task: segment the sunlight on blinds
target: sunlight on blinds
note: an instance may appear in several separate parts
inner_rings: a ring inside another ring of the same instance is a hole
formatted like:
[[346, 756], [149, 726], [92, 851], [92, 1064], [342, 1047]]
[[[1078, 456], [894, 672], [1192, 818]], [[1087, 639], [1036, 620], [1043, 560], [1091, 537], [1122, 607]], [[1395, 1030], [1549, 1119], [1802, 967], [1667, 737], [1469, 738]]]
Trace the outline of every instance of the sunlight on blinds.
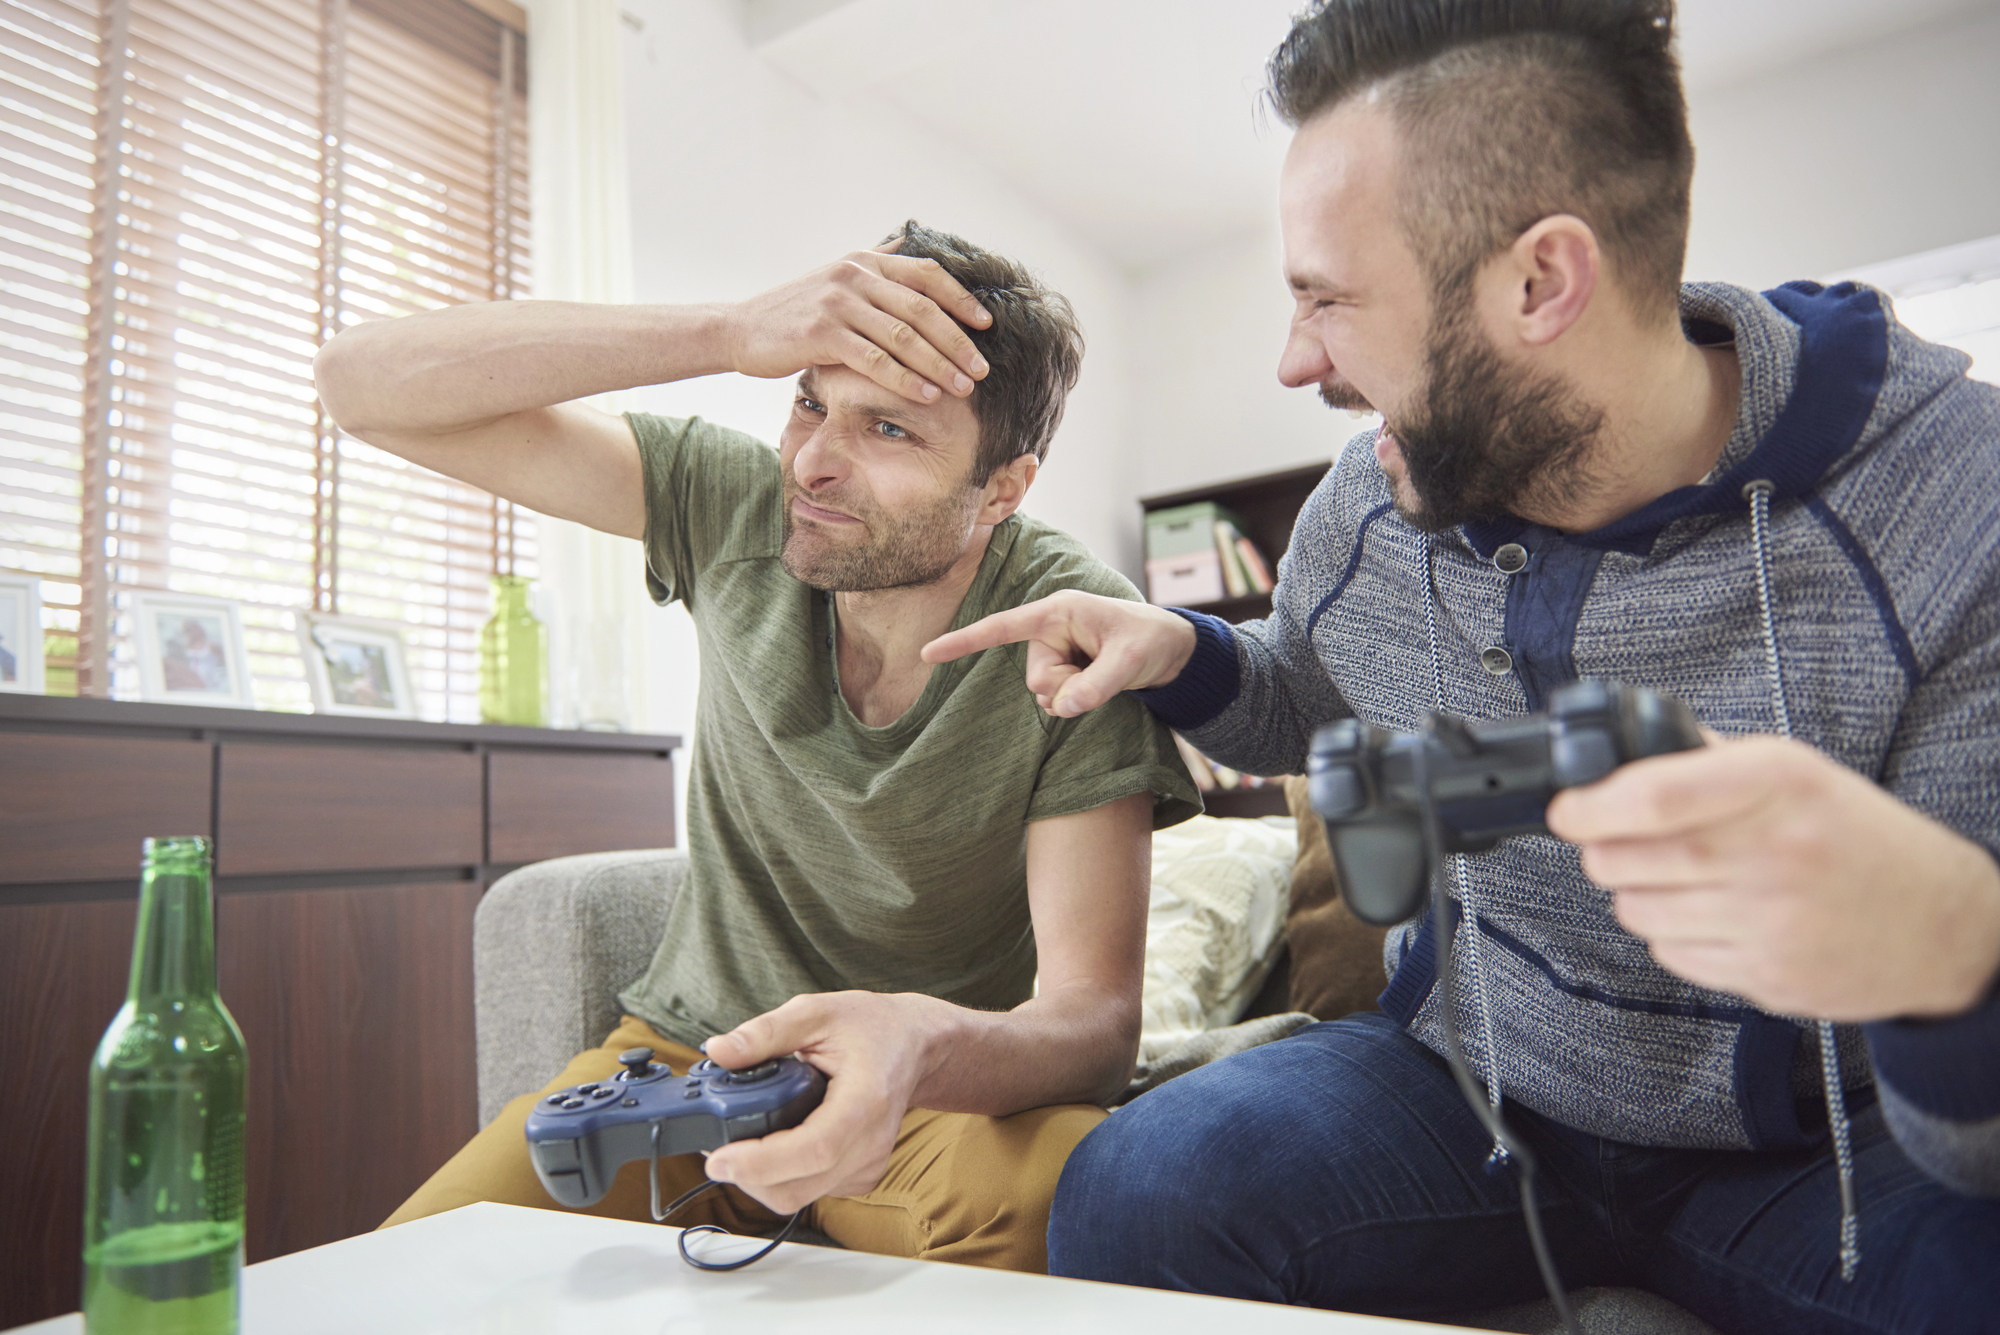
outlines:
[[489, 497], [342, 437], [318, 409], [309, 374], [314, 349], [349, 322], [510, 295], [521, 281], [526, 246], [524, 53], [516, 35], [459, 0], [377, 5], [333, 0], [0, 0], [7, 39], [0, 66], [0, 373], [8, 390], [0, 419], [0, 566], [42, 575], [51, 624], [81, 632], [82, 681], [89, 694], [135, 695], [138, 682], [125, 610], [132, 589], [163, 589], [240, 601], [258, 705], [289, 710], [308, 707], [292, 614], [309, 608], [401, 622], [424, 715], [476, 719], [476, 638], [496, 568], [533, 574], [532, 521]]

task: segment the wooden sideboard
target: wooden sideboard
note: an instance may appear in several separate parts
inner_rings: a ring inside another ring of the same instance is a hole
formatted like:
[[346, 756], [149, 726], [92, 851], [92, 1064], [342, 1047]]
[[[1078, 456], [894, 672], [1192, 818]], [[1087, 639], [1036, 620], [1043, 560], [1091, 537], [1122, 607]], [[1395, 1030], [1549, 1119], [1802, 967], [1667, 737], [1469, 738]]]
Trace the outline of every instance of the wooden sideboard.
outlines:
[[372, 1229], [477, 1129], [471, 950], [472, 915], [487, 885], [513, 867], [553, 856], [674, 844], [673, 737], [376, 720], [0, 694], [0, 1067], [10, 1083], [0, 1120], [0, 1329], [74, 1310], [79, 1302], [86, 1073], [92, 1050], [124, 995], [134, 926], [141, 839], [203, 833], [215, 841], [220, 988], [249, 1045], [249, 1260], [265, 1259]]

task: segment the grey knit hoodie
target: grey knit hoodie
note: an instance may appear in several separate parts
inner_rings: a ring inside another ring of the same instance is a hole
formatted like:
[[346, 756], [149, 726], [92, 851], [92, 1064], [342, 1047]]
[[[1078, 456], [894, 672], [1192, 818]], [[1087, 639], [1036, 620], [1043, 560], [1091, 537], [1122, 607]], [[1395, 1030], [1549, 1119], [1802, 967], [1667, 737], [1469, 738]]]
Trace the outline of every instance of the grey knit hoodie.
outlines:
[[[1471, 718], [1506, 718], [1542, 707], [1551, 687], [1583, 675], [1618, 679], [1680, 696], [1708, 727], [1733, 735], [1789, 731], [1989, 850], [2000, 849], [2000, 389], [1966, 379], [1964, 355], [1921, 341], [1887, 315], [1887, 300], [1869, 288], [1796, 284], [1764, 294], [1713, 284], [1683, 289], [1683, 325], [1696, 343], [1734, 342], [1743, 369], [1739, 418], [1715, 473], [1593, 533], [1566, 534], [1507, 517], [1428, 538], [1399, 519], [1366, 439], [1348, 448], [1300, 514], [1268, 620], [1234, 627], [1194, 613], [1199, 649], [1178, 681], [1141, 698], [1209, 755], [1253, 774], [1300, 772], [1315, 725], [1350, 714], [1389, 728], [1415, 730], [1433, 707]], [[1506, 1097], [1583, 1131], [1642, 1145], [1756, 1149], [1809, 1145], [1826, 1137], [1815, 1029], [1674, 977], [1613, 919], [1609, 895], [1586, 880], [1573, 846], [1534, 836], [1461, 861], [1458, 892], [1472, 908], [1459, 1027], [1473, 1056]], [[1939, 1022], [1893, 1021], [1840, 1031], [1838, 1081], [1854, 1092], [1876, 1081], [1893, 1134], [1922, 1168], [1956, 1190], [2000, 1197], [2000, 993], [1963, 1017]], [[1438, 1047], [1429, 920], [1390, 933], [1383, 1008]], [[1492, 559], [1505, 543], [1526, 548], [1527, 566], [1509, 576]], [[1768, 513], [1754, 527], [1748, 484], [1764, 481]]]

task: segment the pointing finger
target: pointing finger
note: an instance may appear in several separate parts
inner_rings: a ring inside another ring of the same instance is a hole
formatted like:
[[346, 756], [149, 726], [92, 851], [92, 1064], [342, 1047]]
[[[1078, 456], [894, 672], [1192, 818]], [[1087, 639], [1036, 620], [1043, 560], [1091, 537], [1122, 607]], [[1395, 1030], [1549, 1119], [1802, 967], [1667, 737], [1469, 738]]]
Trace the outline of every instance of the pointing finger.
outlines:
[[925, 661], [933, 663], [948, 662], [972, 653], [1006, 644], [1034, 639], [1041, 635], [1048, 618], [1045, 599], [992, 614], [967, 626], [938, 637], [924, 646], [920, 654]]

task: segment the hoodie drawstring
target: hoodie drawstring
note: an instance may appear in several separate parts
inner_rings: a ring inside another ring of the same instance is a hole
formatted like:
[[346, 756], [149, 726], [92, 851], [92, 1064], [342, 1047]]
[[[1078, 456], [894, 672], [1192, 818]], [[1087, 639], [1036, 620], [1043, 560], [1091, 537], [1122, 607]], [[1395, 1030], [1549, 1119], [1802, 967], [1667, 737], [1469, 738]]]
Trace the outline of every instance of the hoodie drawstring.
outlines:
[[[1492, 1016], [1488, 998], [1481, 940], [1483, 935], [1474, 892], [1466, 873], [1466, 854], [1454, 854], [1450, 859], [1453, 878], [1470, 930], [1457, 937], [1465, 946], [1474, 981], [1475, 1000], [1481, 1023], [1481, 1061], [1489, 1102], [1496, 1112], [1502, 1107], [1503, 1097], [1498, 1076]], [[1436, 614], [1436, 598], [1431, 588], [1432, 553], [1429, 533], [1420, 533], [1418, 556], [1430, 644], [1435, 712], [1445, 712], [1440, 644]], [[1504, 1164], [1510, 1156], [1497, 1138], [1487, 1160], [1492, 1165]], [[1441, 905], [1438, 911], [1449, 912], [1449, 905]]]
[[[1849, 1122], [1833, 1023], [1819, 1020], [1816, 1027], [1823, 1084], [1838, 1174], [1842, 1214], [1840, 1228], [1840, 1260], [1842, 1281], [1852, 1281], [1858, 1267], [1858, 1217]], [[1763, 636], [1771, 684], [1773, 717], [1779, 735], [1789, 738], [1792, 734], [1775, 629], [1769, 549], [1769, 509], [1774, 487], [1768, 479], [1746, 483], [1741, 494], [1749, 502]]]

